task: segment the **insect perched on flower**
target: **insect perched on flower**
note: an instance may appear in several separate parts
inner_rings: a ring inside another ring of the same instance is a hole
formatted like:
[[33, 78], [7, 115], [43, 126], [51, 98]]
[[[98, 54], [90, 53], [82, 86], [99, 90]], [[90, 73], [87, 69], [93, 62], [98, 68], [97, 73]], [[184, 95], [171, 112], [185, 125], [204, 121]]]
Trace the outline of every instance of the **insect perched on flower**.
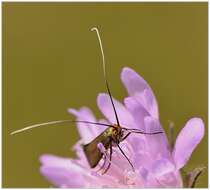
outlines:
[[[81, 139], [74, 147], [78, 157], [78, 159], [62, 158], [51, 155], [43, 155], [40, 159], [42, 164], [41, 168], [41, 172], [51, 183], [57, 187], [76, 188], [99, 188], [103, 187], [122, 188], [132, 187], [135, 188], [143, 188], [184, 187], [184, 180], [182, 179], [180, 169], [187, 163], [193, 151], [200, 142], [204, 134], [204, 126], [203, 121], [199, 118], [193, 118], [189, 120], [179, 134], [173, 147], [169, 144], [165, 133], [159, 120], [159, 115], [157, 102], [152, 90], [145, 80], [129, 67], [122, 68], [121, 79], [128, 92], [128, 97], [125, 98], [123, 104], [114, 99], [111, 95], [106, 75], [104, 55], [101, 40], [97, 29], [93, 28], [97, 33], [102, 54], [104, 76], [108, 94], [103, 93], [99, 95], [97, 100], [98, 106], [106, 119], [97, 121], [93, 114], [89, 108], [83, 107], [79, 110], [69, 109], [69, 112], [77, 117], [76, 121], [66, 120], [54, 121], [30, 126], [16, 131], [11, 134], [13, 134], [34, 128], [51, 124], [55, 124], [67, 122], [72, 122], [77, 124]], [[202, 170], [197, 169], [186, 182], [185, 187], [193, 187], [197, 178]], [[98, 171], [103, 169], [103, 173]]]
[[[132, 164], [129, 159], [121, 148], [119, 144], [124, 140], [131, 134], [133, 133], [137, 133], [147, 135], [154, 135], [164, 133], [161, 131], [159, 131], [147, 133], [139, 129], [134, 129], [122, 127], [119, 120], [116, 109], [114, 104], [109, 86], [106, 75], [105, 61], [103, 49], [101, 40], [99, 32], [97, 28], [92, 28], [92, 31], [96, 31], [97, 36], [99, 41], [101, 51], [103, 60], [103, 67], [105, 82], [110, 100], [114, 113], [114, 115], [116, 119], [116, 124], [106, 124], [97, 122], [85, 121], [78, 121], [80, 120], [74, 121], [68, 120], [54, 121], [46, 123], [38, 124], [27, 127], [16, 131], [11, 134], [13, 134], [37, 127], [51, 124], [69, 122], [82, 123], [86, 123], [94, 125], [107, 126], [108, 128], [106, 129], [99, 135], [93, 140], [87, 144], [83, 145], [83, 149], [88, 161], [91, 168], [95, 168], [103, 156], [105, 157], [104, 159], [104, 163], [100, 169], [100, 170], [103, 169], [106, 163], [107, 153], [105, 152], [109, 149], [110, 150], [109, 157], [109, 163], [107, 167], [103, 172], [103, 174], [107, 172], [111, 165], [112, 153], [112, 146], [117, 146], [122, 154], [127, 160], [128, 162], [131, 166], [133, 171], [135, 171], [135, 170]], [[100, 146], [99, 148], [99, 143], [104, 147], [106, 151], [101, 151]]]

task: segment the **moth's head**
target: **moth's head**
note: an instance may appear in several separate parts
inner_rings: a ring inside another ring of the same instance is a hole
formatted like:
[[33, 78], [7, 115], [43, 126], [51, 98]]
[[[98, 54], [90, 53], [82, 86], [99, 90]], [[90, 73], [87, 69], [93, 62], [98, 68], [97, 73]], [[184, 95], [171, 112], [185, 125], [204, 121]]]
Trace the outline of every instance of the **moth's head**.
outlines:
[[114, 125], [113, 126], [111, 130], [112, 135], [112, 139], [113, 137], [116, 141], [120, 141], [122, 138], [124, 134], [122, 129], [121, 126], [120, 126], [116, 124]]

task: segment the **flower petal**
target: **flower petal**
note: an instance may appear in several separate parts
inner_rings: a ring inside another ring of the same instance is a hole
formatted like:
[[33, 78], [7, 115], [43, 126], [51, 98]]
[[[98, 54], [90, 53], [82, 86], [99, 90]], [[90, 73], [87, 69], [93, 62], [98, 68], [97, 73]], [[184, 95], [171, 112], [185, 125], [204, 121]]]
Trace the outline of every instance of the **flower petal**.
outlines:
[[123, 83], [126, 88], [129, 95], [138, 99], [139, 103], [141, 103], [153, 117], [158, 118], [159, 116], [158, 109], [158, 105], [154, 94], [152, 90], [146, 81], [138, 74], [133, 70], [130, 68], [126, 67], [122, 69], [121, 75], [121, 79]]
[[146, 110], [135, 98], [131, 97], [128, 97], [124, 99], [124, 102], [127, 109], [129, 110], [133, 117], [135, 121], [136, 125], [137, 126], [133, 126], [133, 128], [137, 128], [143, 131], [147, 130], [145, 128], [144, 121], [144, 117], [149, 116], [149, 114]]
[[161, 176], [157, 178], [156, 178], [160, 185], [162, 185], [162, 187], [167, 188], [183, 188], [183, 185], [181, 176], [179, 171], [175, 171], [175, 169], [173, 172], [167, 173], [166, 174]]
[[90, 169], [90, 167], [88, 163], [88, 161], [85, 154], [83, 149], [82, 146], [83, 142], [82, 144], [82, 140], [78, 141], [72, 148], [73, 152], [74, 150], [76, 154], [78, 159], [74, 160], [75, 162], [76, 163], [80, 163], [78, 164], [84, 167]]
[[[112, 124], [116, 124], [117, 123], [115, 115], [111, 102], [109, 95], [105, 93], [102, 93], [98, 95], [97, 102], [99, 108], [104, 115]], [[114, 105], [116, 110], [117, 114], [120, 124], [121, 124], [126, 127], [132, 126], [132, 125], [134, 121], [132, 116], [129, 111], [125, 108], [125, 106], [113, 98]]]
[[163, 159], [159, 159], [154, 162], [152, 168], [153, 174], [157, 177], [159, 177], [171, 172], [175, 169], [175, 167], [173, 163], [169, 160], [165, 158], [161, 158]]
[[[101, 133], [106, 127], [94, 125], [93, 124], [77, 123], [78, 130], [82, 139], [84, 144], [88, 143]], [[83, 107], [78, 111], [74, 109], [68, 109], [69, 112], [77, 117], [77, 121], [78, 120], [93, 122], [97, 122], [95, 117], [90, 109], [86, 107]]]
[[158, 159], [162, 157], [170, 157], [169, 147], [166, 135], [161, 125], [159, 120], [149, 116], [148, 116], [144, 118], [144, 121], [147, 134], [148, 133], [150, 133], [162, 131], [163, 133], [151, 135], [145, 135], [147, 139], [147, 143], [148, 151], [152, 157]]
[[192, 118], [187, 122], [185, 126], [181, 131], [178, 136], [176, 141], [173, 153], [173, 157], [176, 165], [176, 168], [179, 169], [183, 167], [187, 162], [190, 158], [191, 155], [193, 151], [200, 142], [204, 135], [204, 131], [205, 129], [203, 121], [199, 118]]
[[54, 185], [57, 187], [64, 188], [70, 188], [68, 187], [75, 188], [80, 188], [84, 187], [84, 182], [85, 184], [83, 177], [78, 173], [73, 172], [68, 170], [65, 169], [67, 168], [57, 168], [52, 166], [50, 167], [42, 166], [40, 170], [42, 174], [43, 175]]
[[68, 187], [75, 188], [84, 187], [85, 182], [82, 174], [82, 169], [78, 166], [72, 163], [70, 159], [62, 158], [56, 156], [48, 155], [44, 155], [40, 157], [40, 161], [41, 161], [43, 165], [41, 166], [40, 171], [49, 181], [57, 187], [63, 187], [67, 188]]

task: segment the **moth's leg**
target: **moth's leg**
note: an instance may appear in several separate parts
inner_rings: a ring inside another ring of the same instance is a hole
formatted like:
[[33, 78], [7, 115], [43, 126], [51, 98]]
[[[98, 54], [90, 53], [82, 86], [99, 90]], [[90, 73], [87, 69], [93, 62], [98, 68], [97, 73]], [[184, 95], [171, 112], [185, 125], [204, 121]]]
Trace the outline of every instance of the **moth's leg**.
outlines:
[[112, 139], [110, 142], [110, 149], [109, 162], [107, 168], [103, 171], [102, 175], [106, 173], [110, 167], [111, 166], [112, 152], [113, 154], [112, 147]]
[[101, 166], [100, 164], [100, 168], [96, 171], [98, 172], [104, 168], [107, 160], [108, 159], [107, 152], [107, 148], [106, 150], [103, 144], [102, 147], [103, 145], [103, 149], [99, 148], [101, 153], [102, 153], [103, 164]]
[[127, 160], [131, 166], [133, 170], [134, 171], [135, 171], [134, 167], [130, 160], [129, 159], [123, 151], [119, 145], [119, 141], [118, 143], [116, 143], [120, 151]]
[[130, 131], [129, 133], [122, 138], [121, 141], [125, 140], [131, 133]]
[[104, 167], [106, 163], [107, 157], [106, 153], [107, 152], [103, 153], [104, 161], [103, 163], [97, 171], [97, 172], [101, 171]]

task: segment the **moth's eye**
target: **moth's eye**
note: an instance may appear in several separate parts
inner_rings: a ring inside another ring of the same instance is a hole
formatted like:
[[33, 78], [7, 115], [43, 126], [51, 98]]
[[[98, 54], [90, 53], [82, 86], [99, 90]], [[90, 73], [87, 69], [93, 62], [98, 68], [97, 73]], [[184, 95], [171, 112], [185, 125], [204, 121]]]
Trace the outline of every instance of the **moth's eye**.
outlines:
[[120, 134], [122, 137], [124, 135], [123, 131], [121, 131]]
[[120, 134], [119, 133], [117, 130], [114, 130], [113, 132], [113, 136], [114, 134], [115, 136]]

